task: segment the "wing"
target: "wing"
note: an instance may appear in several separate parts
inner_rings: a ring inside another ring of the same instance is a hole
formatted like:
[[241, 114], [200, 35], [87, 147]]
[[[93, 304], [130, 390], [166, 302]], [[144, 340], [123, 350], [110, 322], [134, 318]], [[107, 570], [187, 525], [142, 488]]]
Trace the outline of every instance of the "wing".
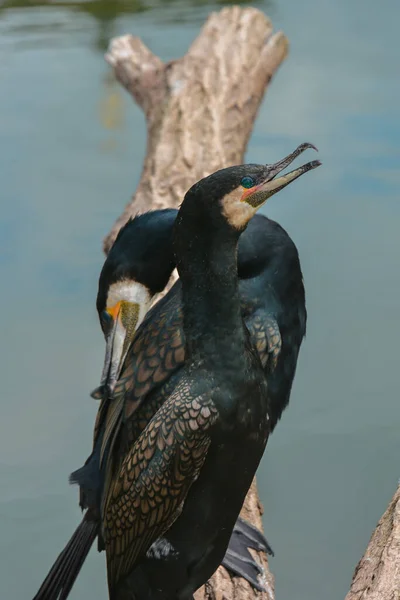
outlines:
[[185, 352], [182, 308], [181, 310], [180, 286], [175, 286], [168, 295], [154, 307], [139, 330], [125, 362], [125, 366], [115, 390], [114, 397], [124, 394], [124, 419], [128, 419], [137, 409], [144, 398], [170, 378], [172, 374], [184, 364]]
[[179, 384], [175, 392], [163, 405], [150, 422], [126, 456], [110, 487], [103, 522], [107, 556], [107, 567], [110, 590], [124, 576], [131, 572], [137, 560], [148, 550], [152, 543], [164, 533], [178, 517], [190, 487], [197, 478], [204, 463], [210, 442], [209, 431], [218, 419], [218, 413], [209, 395], [192, 397], [189, 383], [185, 381]]
[[274, 316], [265, 314], [261, 310], [249, 315], [245, 321], [251, 337], [252, 344], [257, 350], [264, 368], [268, 365], [269, 372], [272, 372], [276, 367], [282, 344], [280, 332], [278, 324]]
[[[177, 282], [166, 296], [161, 299], [149, 312], [139, 329], [129, 350], [119, 379], [114, 391], [112, 400], [105, 400], [107, 406], [100, 406], [94, 434], [94, 442], [102, 430], [101, 457], [102, 462], [106, 450], [110, 445], [110, 441], [116, 437], [122, 423], [132, 419], [134, 414], [152, 392], [163, 385], [184, 363], [185, 353], [182, 312], [181, 307], [181, 282]], [[147, 410], [141, 411], [140, 419], [141, 431], [159, 407], [159, 405], [152, 411]], [[105, 421], [104, 429], [99, 426]], [[144, 414], [148, 420], [143, 423]], [[137, 431], [136, 424], [132, 423]]]
[[139, 329], [126, 358], [122, 372], [114, 392], [114, 398], [124, 397], [124, 419], [129, 418], [135, 411], [147, 395], [156, 388], [160, 386], [178, 369], [182, 366], [185, 356], [183, 325], [183, 318], [181, 306], [181, 288], [179, 280], [166, 296], [161, 299], [149, 312]]
[[[168, 384], [168, 380], [183, 364], [185, 355], [184, 336], [182, 327], [181, 294], [180, 282], [177, 282], [166, 296], [161, 299], [149, 312], [137, 333], [133, 344], [129, 351], [112, 399], [105, 398], [101, 399], [94, 427], [93, 442], [93, 450], [83, 467], [71, 475], [70, 482], [80, 484], [80, 503], [83, 508], [97, 503], [89, 497], [89, 490], [101, 495], [105, 502], [103, 491], [106, 488], [110, 470], [114, 469], [115, 463], [135, 441], [141, 432], [174, 388]], [[113, 451], [117, 438], [119, 445], [116, 457]], [[156, 388], [160, 388], [160, 394], [151, 394]]]
[[123, 422], [119, 439], [119, 447], [122, 457], [133, 445], [139, 436], [146, 427], [155, 414], [161, 407], [164, 403], [173, 393], [180, 378], [180, 371], [177, 371], [159, 388], [150, 393], [133, 414], [131, 417]]

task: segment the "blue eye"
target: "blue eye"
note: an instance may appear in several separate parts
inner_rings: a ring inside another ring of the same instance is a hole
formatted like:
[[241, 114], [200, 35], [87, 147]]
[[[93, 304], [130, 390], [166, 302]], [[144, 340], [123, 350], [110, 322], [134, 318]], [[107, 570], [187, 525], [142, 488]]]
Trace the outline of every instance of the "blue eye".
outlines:
[[112, 317], [107, 310], [103, 310], [100, 314], [100, 322], [104, 335], [108, 335], [109, 332], [111, 328], [113, 322], [113, 318]]
[[245, 176], [241, 181], [242, 188], [243, 187], [248, 189], [253, 187], [254, 185], [254, 181], [251, 177]]
[[104, 324], [108, 324], [112, 321], [112, 317], [107, 310], [103, 310], [101, 314], [101, 319]]

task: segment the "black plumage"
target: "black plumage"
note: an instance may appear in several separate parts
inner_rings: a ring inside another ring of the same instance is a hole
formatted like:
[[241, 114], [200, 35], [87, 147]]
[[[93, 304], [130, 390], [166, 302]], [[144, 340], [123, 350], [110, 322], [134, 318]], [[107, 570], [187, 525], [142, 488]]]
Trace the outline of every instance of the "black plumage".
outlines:
[[180, 210], [175, 227], [174, 243], [182, 289], [182, 305], [186, 360], [176, 376], [173, 390], [117, 467], [110, 486], [104, 509], [103, 531], [105, 540], [110, 598], [191, 598], [195, 590], [207, 580], [222, 561], [234, 524], [263, 452], [269, 433], [266, 382], [258, 355], [252, 348], [240, 312], [235, 251], [240, 232], [223, 216], [219, 200], [237, 189], [248, 170], [240, 169], [217, 174], [188, 192]]
[[[254, 215], [247, 228], [240, 237], [238, 249], [238, 274], [241, 312], [252, 338], [252, 342], [259, 352], [269, 382], [271, 428], [274, 428], [288, 402], [295, 374], [298, 354], [306, 331], [307, 313], [305, 303], [305, 293], [300, 263], [297, 249], [287, 232], [276, 222], [261, 215]], [[152, 308], [139, 328], [126, 358], [124, 368], [113, 394], [113, 399], [124, 398], [124, 419], [129, 417], [154, 389], [159, 392], [161, 386], [184, 362], [185, 351], [181, 291], [181, 281], [177, 280], [167, 295]], [[127, 235], [134, 238], [136, 221], [141, 220], [142, 216], [136, 218], [125, 227]], [[160, 263], [167, 249], [160, 244], [157, 262]], [[164, 211], [155, 211], [146, 215], [158, 222], [158, 215]], [[173, 228], [173, 223], [162, 221], [161, 227]], [[152, 263], [148, 262], [148, 269], [152, 270]], [[136, 262], [132, 253], [131, 262]], [[280, 360], [283, 354], [286, 360]], [[174, 211], [168, 209], [169, 215]], [[166, 235], [160, 239], [168, 239]]]
[[[103, 399], [96, 428], [94, 451], [86, 466], [75, 474], [75, 479], [82, 484], [81, 499], [83, 507], [87, 507], [95, 520], [99, 518], [100, 509], [93, 510], [92, 503], [99, 485], [102, 490], [105, 483], [116, 489], [115, 469], [123, 469], [118, 457], [126, 456], [143, 428], [148, 425], [147, 433], [160, 430], [163, 411], [170, 416], [181, 401], [186, 407], [182, 394], [172, 402], [168, 397], [182, 379], [182, 364], [185, 356], [195, 353], [198, 342], [196, 334], [192, 338], [192, 345], [185, 346], [185, 339], [181, 307], [181, 282], [178, 282], [167, 296], [152, 309], [140, 329], [125, 361], [125, 366], [110, 403], [108, 398]], [[280, 226], [264, 217], [253, 219], [249, 228], [241, 238], [239, 250], [239, 264], [241, 311], [267, 373], [271, 391], [270, 419], [273, 429], [288, 401], [299, 349], [305, 330], [306, 317], [302, 279], [296, 248]], [[135, 549], [122, 562], [118, 557], [123, 537], [116, 535], [120, 518], [116, 517], [109, 528], [108, 548], [111, 588], [127, 570], [122, 566], [125, 560], [132, 564], [141, 553], [141, 543], [135, 542]], [[207, 315], [201, 313], [201, 305], [191, 311], [195, 318], [192, 323], [186, 321], [186, 330], [195, 331], [201, 314], [208, 330], [214, 324], [216, 329], [211, 336], [214, 345], [216, 331], [220, 331], [225, 314], [216, 298], [211, 296], [208, 300], [215, 318], [207, 320]], [[123, 481], [123, 486], [135, 485], [142, 472], [149, 449], [143, 446], [143, 456], [135, 452], [137, 463], [129, 471], [132, 477]], [[174, 444], [179, 440], [175, 428], [176, 415], [170, 422], [171, 431], [165, 431], [166, 440], [174, 429]], [[118, 244], [136, 221], [132, 221], [121, 234], [113, 249], [115, 260]], [[204, 250], [211, 246], [215, 230], [211, 227], [209, 240], [202, 240]], [[138, 586], [143, 585], [145, 567], [134, 578]], [[139, 518], [138, 524], [129, 529], [135, 540], [141, 527]], [[148, 422], [167, 397], [167, 406]], [[146, 526], [143, 531], [147, 532], [142, 543], [146, 547], [150, 534]], [[266, 414], [266, 406], [257, 416], [261, 423]], [[215, 352], [208, 343], [203, 349], [215, 356]], [[147, 558], [145, 564], [160, 563], [159, 559]], [[225, 272], [224, 266], [218, 265], [219, 280]], [[185, 242], [190, 250], [194, 246], [192, 237]], [[170, 240], [169, 234], [164, 232], [158, 240]], [[58, 591], [62, 589], [62, 576], [57, 578]], [[192, 266], [186, 275], [189, 281], [193, 279]], [[230, 244], [225, 241], [220, 247], [224, 252]], [[108, 467], [108, 474], [99, 469], [100, 464]], [[206, 225], [200, 221], [196, 226], [202, 231]], [[211, 273], [211, 283], [216, 285], [215, 273]], [[159, 256], [169, 256], [167, 247]], [[228, 368], [230, 378], [237, 369]], [[232, 278], [232, 265], [228, 265], [227, 270]], [[192, 461], [190, 469], [196, 473], [196, 466]], [[125, 516], [125, 524], [131, 520], [128, 512]], [[172, 262], [164, 273], [172, 271]], [[234, 347], [233, 340], [223, 342]], [[103, 523], [107, 533], [107, 517]], [[151, 438], [147, 434], [141, 443]], [[130, 464], [126, 457], [122, 465]], [[94, 496], [89, 494], [91, 487], [95, 492]], [[282, 355], [286, 356], [284, 365], [281, 360]], [[37, 598], [56, 598], [38, 595]], [[271, 384], [271, 378], [275, 379], [275, 386]], [[196, 418], [202, 420], [201, 411]], [[111, 567], [116, 560], [119, 566]], [[154, 564], [149, 570], [154, 574]], [[99, 495], [95, 503], [99, 506]], [[103, 512], [107, 508], [103, 501]]]
[[108, 254], [100, 275], [97, 299], [97, 308], [100, 315], [106, 304], [107, 292], [111, 283], [126, 279], [139, 282], [148, 289], [151, 295], [161, 292], [166, 286], [170, 277], [171, 273], [175, 266], [175, 258], [173, 253], [172, 242], [173, 227], [177, 211], [173, 208], [155, 211], [157, 218], [150, 212], [145, 213], [128, 222], [119, 232], [115, 241]]

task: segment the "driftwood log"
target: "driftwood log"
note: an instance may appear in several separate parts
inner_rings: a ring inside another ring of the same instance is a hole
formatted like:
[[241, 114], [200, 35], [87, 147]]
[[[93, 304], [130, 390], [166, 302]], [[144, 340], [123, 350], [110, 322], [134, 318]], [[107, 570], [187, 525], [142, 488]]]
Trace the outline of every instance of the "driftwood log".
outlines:
[[257, 112], [269, 81], [287, 54], [288, 42], [282, 33], [273, 33], [271, 22], [258, 10], [251, 8], [230, 7], [211, 15], [186, 55], [180, 59], [165, 63], [148, 49], [139, 38], [128, 35], [112, 40], [105, 59], [114, 69], [117, 78], [144, 111], [148, 128], [147, 150], [140, 182], [134, 196], [104, 241], [104, 249], [107, 253], [121, 227], [130, 216], [151, 209], [179, 206], [187, 189], [196, 181], [218, 169], [243, 162], [244, 154]]
[[[150, 209], [179, 206], [188, 188], [199, 179], [221, 168], [243, 162], [246, 147], [258, 109], [271, 78], [287, 54], [288, 42], [283, 33], [273, 33], [271, 22], [260, 11], [253, 8], [242, 9], [234, 6], [212, 14], [185, 56], [177, 60], [165, 63], [148, 49], [139, 38], [128, 35], [112, 40], [105, 60], [113, 67], [117, 78], [144, 111], [148, 129], [147, 150], [140, 182], [134, 196], [104, 241], [104, 252], [108, 252], [120, 228], [131, 216]], [[245, 580], [238, 577], [231, 578], [227, 571], [221, 567], [208, 583], [196, 593], [196, 600], [206, 598], [225, 599], [259, 598], [274, 600], [274, 582], [268, 567], [266, 555], [260, 553], [258, 559], [264, 570], [263, 582], [267, 591], [263, 593], [254, 591]], [[254, 480], [241, 515], [262, 529], [262, 510]]]
[[371, 538], [365, 553], [356, 568], [350, 590], [345, 600], [400, 600], [400, 484], [388, 507], [379, 522]]

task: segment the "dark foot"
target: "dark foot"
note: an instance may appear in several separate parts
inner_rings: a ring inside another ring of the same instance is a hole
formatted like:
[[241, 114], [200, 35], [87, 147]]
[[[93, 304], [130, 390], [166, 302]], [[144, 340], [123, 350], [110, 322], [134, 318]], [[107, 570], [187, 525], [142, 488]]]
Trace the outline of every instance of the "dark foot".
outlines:
[[227, 551], [223, 560], [222, 565], [231, 572], [246, 579], [253, 587], [260, 591], [267, 591], [258, 578], [264, 574], [263, 567], [250, 555], [249, 548], [265, 552], [274, 557], [273, 551], [266, 539], [260, 531], [239, 517], [233, 530]]
[[235, 538], [242, 542], [247, 548], [252, 548], [259, 551], [265, 551], [269, 556], [274, 556], [274, 553], [266, 538], [261, 531], [243, 519], [239, 516], [234, 527], [230, 544], [233, 538]]

